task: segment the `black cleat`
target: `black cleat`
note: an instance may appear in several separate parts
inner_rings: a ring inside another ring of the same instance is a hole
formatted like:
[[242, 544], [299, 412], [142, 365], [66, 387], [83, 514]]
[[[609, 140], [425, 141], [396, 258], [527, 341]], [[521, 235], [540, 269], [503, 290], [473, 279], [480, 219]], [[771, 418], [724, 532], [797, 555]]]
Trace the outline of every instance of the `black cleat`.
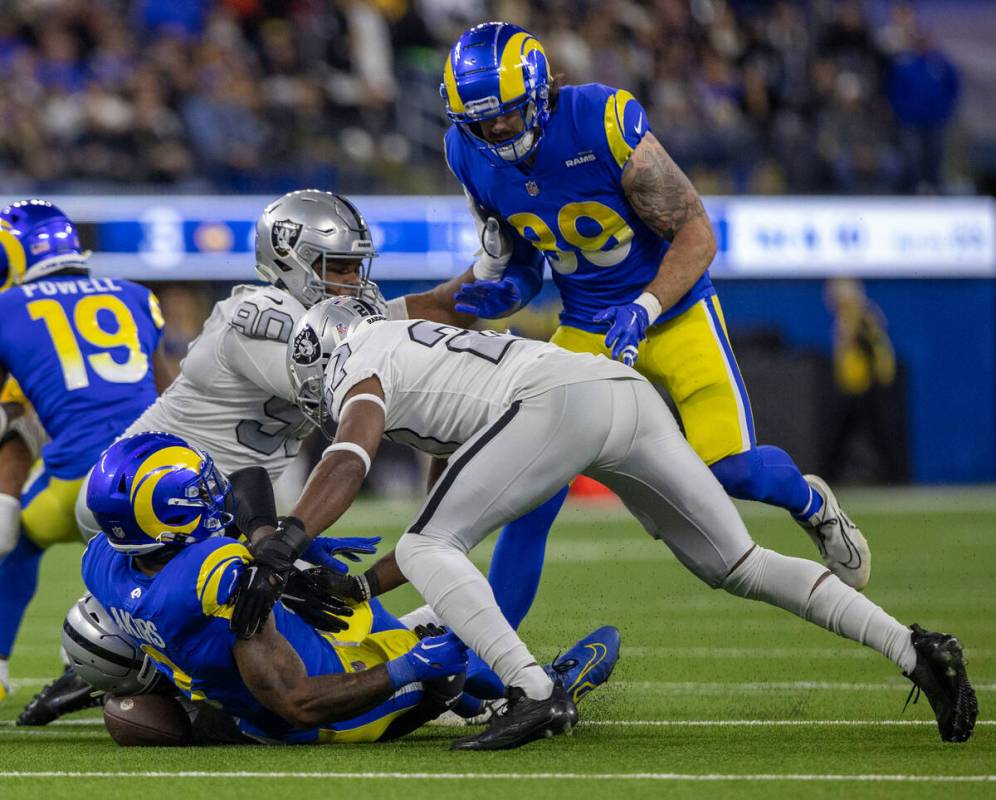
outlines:
[[104, 696], [78, 676], [70, 666], [65, 671], [59, 678], [48, 684], [31, 700], [18, 717], [16, 722], [17, 726], [44, 726], [67, 714], [93, 707], [102, 706]]
[[558, 680], [550, 697], [544, 700], [534, 700], [527, 697], [522, 690], [516, 687], [508, 688], [508, 704], [492, 718], [486, 730], [481, 733], [455, 740], [450, 747], [454, 750], [492, 750], [516, 748], [540, 738], [549, 738], [558, 734], [569, 733], [579, 720], [576, 706], [564, 688], [563, 683]]
[[914, 705], [919, 698], [921, 690], [926, 695], [936, 718], [941, 740], [951, 742], [965, 742], [971, 737], [978, 713], [978, 705], [976, 695], [968, 679], [961, 645], [956, 638], [948, 634], [924, 631], [918, 624], [912, 624], [912, 642], [917, 654], [917, 664], [912, 672], [906, 675], [914, 684], [907, 699], [907, 706], [915, 692]]

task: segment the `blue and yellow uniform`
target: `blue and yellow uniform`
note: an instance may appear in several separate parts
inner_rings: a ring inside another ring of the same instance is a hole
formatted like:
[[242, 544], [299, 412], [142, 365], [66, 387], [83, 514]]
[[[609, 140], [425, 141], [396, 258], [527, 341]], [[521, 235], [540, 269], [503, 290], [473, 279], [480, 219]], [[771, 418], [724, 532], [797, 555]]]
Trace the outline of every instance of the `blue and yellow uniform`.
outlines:
[[[536, 250], [531, 266], [540, 272], [548, 261], [564, 304], [553, 342], [569, 350], [613, 356], [605, 341], [612, 316], [637, 320], [634, 305], [660, 270], [670, 243], [645, 224], [628, 202], [621, 181], [627, 162], [650, 130], [646, 112], [630, 92], [597, 84], [556, 87], [544, 48], [528, 31], [507, 22], [488, 22], [465, 31], [445, 61], [441, 90], [452, 125], [445, 135], [446, 161], [482, 214], [502, 218], [518, 232], [509, 265], [521, 270], [526, 241]], [[731, 495], [778, 505], [810, 524], [824, 503], [786, 453], [775, 446], [757, 446], [749, 399], [730, 344], [721, 308], [707, 270], [680, 300], [647, 324], [628, 328], [637, 346], [635, 368], [650, 380], [666, 389], [676, 404], [689, 443]], [[539, 577], [546, 535], [566, 495], [565, 489], [529, 514], [507, 526], [497, 544], [489, 577], [506, 617], [516, 626], [529, 608]], [[521, 302], [528, 302], [537, 290], [514, 282], [506, 269], [503, 282], [512, 283]], [[502, 284], [478, 280], [481, 293]]]
[[[571, 351], [611, 355], [603, 340], [609, 324], [594, 322], [595, 315], [606, 308], [633, 302], [656, 275], [670, 243], [644, 223], [627, 201], [620, 182], [624, 165], [650, 126], [645, 110], [629, 92], [597, 84], [562, 87], [532, 161], [499, 168], [454, 125], [445, 134], [446, 158], [451, 169], [477, 204], [510, 223], [549, 263], [563, 303], [559, 327], [551, 340]], [[681, 300], [653, 322], [640, 346], [636, 368], [649, 379], [666, 388], [676, 403], [690, 443], [708, 464], [753, 447], [754, 433], [749, 401], [727, 336], [722, 312], [707, 271]]]
[[[112, 548], [104, 536], [97, 536], [89, 543], [82, 562], [83, 580], [94, 596], [180, 690], [191, 699], [212, 701], [237, 719], [241, 732], [266, 742], [303, 743], [373, 742], [380, 738], [393, 720], [419, 704], [423, 693], [416, 683], [403, 688], [372, 710], [351, 720], [300, 730], [265, 708], [242, 681], [232, 652], [236, 637], [228, 628], [232, 610], [228, 604], [240, 572], [250, 555], [243, 545], [229, 538], [217, 537], [186, 546], [155, 576], [148, 576], [133, 566], [131, 557]], [[273, 610], [276, 627], [300, 657], [309, 676], [353, 672], [384, 663], [409, 651], [419, 640], [375, 600], [357, 607], [348, 630], [335, 635], [319, 632], [278, 603]]]
[[75, 274], [60, 274], [12, 287], [0, 295], [0, 363], [16, 380], [22, 392], [34, 408], [51, 441], [42, 449], [42, 460], [22, 497], [24, 533], [39, 547], [77, 539], [73, 505], [82, 479], [101, 453], [156, 397], [152, 361], [164, 324], [155, 295], [146, 288], [128, 281]]

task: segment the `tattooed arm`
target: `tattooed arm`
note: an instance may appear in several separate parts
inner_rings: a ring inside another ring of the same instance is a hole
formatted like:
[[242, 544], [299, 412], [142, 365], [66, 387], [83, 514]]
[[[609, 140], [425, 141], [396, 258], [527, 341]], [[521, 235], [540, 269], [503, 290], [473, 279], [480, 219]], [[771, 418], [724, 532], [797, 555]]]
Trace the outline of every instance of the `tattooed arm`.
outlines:
[[668, 310], [689, 290], [708, 268], [716, 252], [716, 244], [712, 229], [697, 192], [689, 180], [668, 154], [653, 134], [648, 132], [639, 143], [623, 170], [621, 181], [624, 193], [629, 203], [645, 223], [661, 236], [672, 242], [662, 261], [657, 275], [645, 289], [659, 300], [662, 310]]

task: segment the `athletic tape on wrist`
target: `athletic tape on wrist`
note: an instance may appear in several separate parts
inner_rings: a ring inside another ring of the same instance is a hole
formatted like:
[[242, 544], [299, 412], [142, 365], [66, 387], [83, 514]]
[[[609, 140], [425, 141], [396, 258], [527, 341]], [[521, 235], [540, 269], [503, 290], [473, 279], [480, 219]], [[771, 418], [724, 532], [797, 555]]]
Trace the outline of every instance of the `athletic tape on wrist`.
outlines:
[[9, 420], [9, 416], [4, 408], [2, 403], [0, 403], [0, 436], [2, 436], [6, 433]]
[[361, 393], [350, 397], [344, 402], [340, 410], [339, 416], [340, 420], [346, 409], [354, 402], [359, 401], [365, 401], [372, 402], [379, 406], [386, 416], [386, 408], [384, 400], [376, 395], [369, 393]]
[[662, 312], [662, 305], [659, 299], [655, 295], [650, 292], [643, 292], [634, 302], [642, 307], [647, 311], [650, 324], [653, 324]]
[[363, 447], [353, 442], [339, 442], [333, 444], [326, 448], [322, 454], [323, 458], [331, 452], [336, 451], [348, 451], [358, 456], [363, 462], [365, 469], [364, 475], [368, 474], [371, 467], [371, 460], [369, 455]]

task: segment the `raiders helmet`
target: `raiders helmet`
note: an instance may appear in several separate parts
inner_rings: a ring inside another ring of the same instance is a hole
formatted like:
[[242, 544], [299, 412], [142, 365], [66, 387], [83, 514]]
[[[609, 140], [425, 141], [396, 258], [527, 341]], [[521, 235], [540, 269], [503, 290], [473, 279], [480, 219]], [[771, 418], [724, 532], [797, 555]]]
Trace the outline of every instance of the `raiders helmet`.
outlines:
[[64, 649], [75, 672], [97, 690], [114, 695], [133, 695], [151, 691], [158, 682], [159, 675], [152, 660], [135, 645], [96, 599], [88, 593], [74, 604], [64, 620], [62, 639]]
[[[307, 308], [333, 294], [351, 294], [372, 302], [381, 293], [369, 279], [371, 263], [376, 254], [368, 226], [357, 208], [342, 195], [313, 189], [290, 192], [271, 203], [258, 219], [256, 227], [256, 270], [261, 279], [287, 291]], [[358, 284], [338, 282], [329, 266], [332, 261], [359, 261]]]
[[292, 389], [298, 406], [308, 419], [317, 425], [329, 436], [328, 419], [323, 401], [323, 390], [325, 371], [333, 352], [358, 330], [385, 318], [374, 305], [358, 298], [339, 296], [319, 303], [308, 310], [295, 324], [288, 346], [288, 367]]

